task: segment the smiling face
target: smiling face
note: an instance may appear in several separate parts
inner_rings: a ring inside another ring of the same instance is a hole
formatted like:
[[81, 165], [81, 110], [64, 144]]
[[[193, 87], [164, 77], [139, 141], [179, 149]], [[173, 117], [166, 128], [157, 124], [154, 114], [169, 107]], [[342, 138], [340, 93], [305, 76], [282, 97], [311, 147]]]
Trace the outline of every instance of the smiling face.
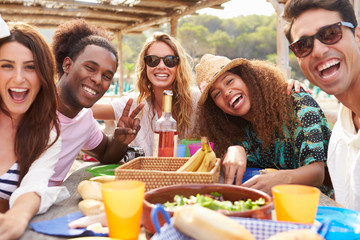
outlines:
[[209, 94], [217, 106], [224, 112], [230, 115], [234, 116], [238, 116], [250, 121], [249, 114], [251, 107], [249, 91], [246, 85], [242, 79], [237, 75], [233, 73], [229, 72], [225, 72], [224, 74], [220, 75], [210, 88]]
[[[305, 76], [313, 83], [329, 94], [333, 94], [336, 96], [340, 96], [346, 94], [354, 86], [355, 82], [359, 76], [359, 71], [357, 66], [360, 60], [359, 29], [356, 30], [355, 39], [352, 32], [349, 28], [342, 26], [342, 39], [336, 43], [331, 45], [327, 45], [322, 43], [317, 39], [314, 40], [314, 46], [312, 52], [307, 56], [302, 58], [298, 58], [298, 62]], [[291, 30], [292, 39], [295, 41], [304, 36], [313, 36], [322, 26], [330, 25], [342, 21], [341, 17], [337, 12], [320, 9], [313, 9], [303, 13], [295, 20]]]
[[23, 45], [14, 41], [3, 44], [0, 48], [0, 92], [2, 108], [9, 112], [12, 117], [15, 117], [24, 114], [30, 107], [37, 95], [40, 89], [40, 81], [37, 73], [35, 69], [35, 64], [33, 55], [31, 51]]
[[63, 66], [65, 74], [65, 78], [61, 78], [59, 85], [61, 89], [60, 93], [61, 101], [66, 102], [66, 105], [70, 106], [79, 112], [83, 108], [89, 108], [101, 98], [109, 88], [112, 79], [116, 71], [116, 58], [113, 53], [102, 47], [94, 45], [87, 45], [83, 52], [81, 52], [74, 62], [69, 57], [65, 58]]
[[[153, 67], [146, 66], [146, 72], [149, 80], [152, 84], [154, 90], [160, 89], [162, 93], [162, 90], [172, 90], [172, 85], [176, 77], [177, 66], [171, 68], [166, 66], [163, 61], [163, 58], [157, 66]], [[154, 42], [148, 50], [146, 55], [155, 55], [159, 57], [164, 57], [170, 55], [175, 55], [174, 51], [164, 42]]]

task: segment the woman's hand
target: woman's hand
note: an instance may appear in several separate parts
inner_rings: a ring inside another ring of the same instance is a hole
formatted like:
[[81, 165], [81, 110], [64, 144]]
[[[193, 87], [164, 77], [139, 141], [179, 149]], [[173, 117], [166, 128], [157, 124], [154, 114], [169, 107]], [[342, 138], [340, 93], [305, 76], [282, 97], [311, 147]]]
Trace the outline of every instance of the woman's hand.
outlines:
[[246, 170], [247, 160], [246, 152], [244, 148], [240, 146], [230, 146], [227, 151], [223, 159], [222, 165], [224, 170], [224, 183], [227, 184], [233, 184], [235, 176], [236, 174], [236, 179], [235, 183], [236, 185], [240, 185], [242, 183], [242, 179], [245, 171]]
[[24, 233], [32, 217], [38, 212], [40, 205], [41, 200], [40, 196], [33, 192], [29, 192], [21, 195], [17, 198], [10, 209], [4, 214], [0, 213], [0, 239], [17, 239], [21, 237]]
[[324, 162], [316, 162], [294, 169], [284, 169], [277, 171], [264, 174], [257, 175], [242, 184], [242, 186], [257, 189], [265, 192], [272, 196], [272, 187], [276, 185], [283, 184], [298, 184], [319, 187], [322, 185], [325, 177], [325, 171]]
[[291, 176], [291, 170], [281, 170], [279, 171], [273, 172], [254, 176], [242, 184], [242, 186], [252, 188], [263, 191], [271, 196], [272, 194], [272, 187], [279, 184], [285, 184], [290, 183], [289, 178], [289, 173]]
[[306, 92], [312, 94], [312, 90], [308, 88], [305, 84], [300, 82], [300, 81], [292, 79], [290, 79], [289, 81], [288, 79], [287, 95], [290, 95], [291, 94], [291, 90], [294, 88], [295, 88], [295, 92], [299, 93], [300, 92], [300, 88], [301, 88]]
[[28, 220], [20, 217], [19, 216], [10, 214], [9, 211], [8, 212], [4, 214], [0, 214], [0, 230], [1, 234], [0, 235], [0, 239], [17, 239], [21, 237], [25, 231], [28, 224]]

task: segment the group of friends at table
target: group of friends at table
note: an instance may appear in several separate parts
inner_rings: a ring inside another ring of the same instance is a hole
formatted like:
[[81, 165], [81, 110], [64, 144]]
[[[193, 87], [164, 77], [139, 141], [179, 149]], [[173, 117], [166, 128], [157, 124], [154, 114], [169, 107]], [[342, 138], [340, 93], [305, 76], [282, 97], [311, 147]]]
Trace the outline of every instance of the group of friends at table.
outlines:
[[[327, 93], [335, 96], [341, 103], [337, 121], [331, 131], [324, 114], [305, 86], [294, 80], [287, 80], [282, 72], [271, 63], [261, 60], [252, 60], [240, 58], [231, 60], [226, 57], [205, 54], [195, 68], [197, 87], [192, 87], [193, 75], [191, 58], [176, 39], [164, 33], [155, 33], [147, 40], [139, 54], [136, 71], [136, 91], [120, 98], [107, 105], [95, 104], [109, 88], [119, 62], [117, 51], [111, 41], [111, 34], [102, 28], [94, 26], [80, 19], [60, 24], [53, 35], [53, 41], [50, 47], [35, 28], [25, 23], [5, 23], [1, 18], [0, 41], [0, 159], [0, 225], [1, 239], [16, 239], [22, 235], [33, 216], [46, 212], [51, 205], [68, 197], [68, 191], [62, 184], [79, 151], [84, 151], [104, 164], [119, 163], [129, 146], [141, 147], [147, 156], [152, 156], [154, 127], [156, 121], [162, 114], [162, 98], [164, 90], [173, 90], [172, 113], [177, 123], [179, 139], [204, 136], [214, 143], [214, 150], [221, 159], [226, 184], [241, 184], [246, 167], [275, 168], [279, 171], [255, 176], [241, 185], [258, 189], [270, 194], [273, 186], [280, 184], [302, 184], [316, 187], [345, 207], [360, 211], [360, 175], [356, 174], [360, 167], [360, 141], [358, 131], [360, 124], [360, 103], [357, 99], [360, 92], [360, 69], [357, 65], [360, 61], [360, 32], [352, 4], [347, 0], [288, 0], [285, 6], [284, 17], [287, 22], [285, 34], [304, 74], [309, 81]], [[112, 135], [105, 135], [100, 129], [96, 119], [115, 120], [117, 125]]]

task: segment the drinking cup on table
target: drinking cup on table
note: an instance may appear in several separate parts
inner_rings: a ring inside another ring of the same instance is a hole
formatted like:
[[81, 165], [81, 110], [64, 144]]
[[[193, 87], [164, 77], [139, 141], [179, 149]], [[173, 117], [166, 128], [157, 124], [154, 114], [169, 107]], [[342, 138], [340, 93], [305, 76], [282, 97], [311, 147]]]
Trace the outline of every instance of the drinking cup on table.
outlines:
[[142, 181], [115, 181], [114, 182], [104, 183], [101, 188], [103, 200], [105, 208], [106, 217], [109, 229], [109, 236], [112, 238], [127, 240], [137, 240], [140, 231], [145, 185]]
[[185, 153], [185, 157], [191, 157], [189, 150], [189, 149], [188, 145], [192, 143], [197, 143], [201, 142], [201, 139], [192, 138], [190, 139], [183, 139], [181, 140], [181, 144], [184, 144], [186, 146]]
[[[194, 155], [197, 151], [198, 149], [202, 148], [202, 143], [200, 142], [198, 143], [192, 143], [188, 145], [189, 151], [190, 152], [190, 156]], [[214, 144], [213, 142], [209, 142], [211, 148], [213, 149]]]
[[302, 185], [287, 184], [283, 185], [278, 185], [273, 187], [272, 190], [275, 211], [276, 215], [276, 219], [279, 221], [286, 221], [307, 224], [313, 224], [316, 216], [320, 195], [320, 191], [318, 188]]
[[186, 147], [186, 145], [182, 144], [178, 144], [177, 147], [177, 157], [185, 157]]

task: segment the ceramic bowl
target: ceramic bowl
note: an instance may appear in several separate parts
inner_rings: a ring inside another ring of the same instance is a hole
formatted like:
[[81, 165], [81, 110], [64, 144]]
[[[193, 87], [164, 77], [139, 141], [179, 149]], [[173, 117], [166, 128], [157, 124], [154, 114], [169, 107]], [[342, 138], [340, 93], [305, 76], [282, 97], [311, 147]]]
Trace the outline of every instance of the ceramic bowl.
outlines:
[[[143, 212], [143, 226], [145, 229], [147, 236], [151, 236], [155, 231], [151, 219], [151, 212], [157, 203], [163, 204], [168, 201], [173, 202], [175, 195], [183, 195], [184, 197], [188, 197], [192, 195], [209, 193], [214, 192], [222, 193], [224, 200], [237, 201], [250, 199], [254, 201], [260, 198], [264, 198], [266, 203], [265, 205], [255, 210], [248, 210], [240, 212], [221, 212], [226, 215], [233, 217], [242, 217], [264, 219], [271, 219], [272, 199], [269, 195], [261, 191], [249, 188], [234, 185], [220, 184], [186, 184], [182, 185], [176, 185], [168, 186], [151, 190], [145, 193], [144, 197]], [[165, 222], [164, 218], [159, 216], [159, 223], [161, 227]], [[168, 210], [169, 215], [173, 216], [173, 211]]]

